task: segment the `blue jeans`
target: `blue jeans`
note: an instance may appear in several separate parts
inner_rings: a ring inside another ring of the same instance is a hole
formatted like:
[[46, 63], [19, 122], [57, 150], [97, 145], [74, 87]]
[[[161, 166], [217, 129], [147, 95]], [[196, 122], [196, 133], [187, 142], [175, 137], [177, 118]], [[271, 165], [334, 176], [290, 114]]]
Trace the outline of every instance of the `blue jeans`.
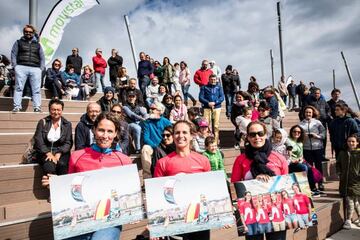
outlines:
[[233, 104], [234, 98], [234, 93], [225, 93], [227, 94], [223, 94], [225, 95], [226, 111], [226, 116], [230, 116], [231, 114], [232, 102]]
[[139, 79], [139, 87], [143, 95], [145, 96], [146, 91], [146, 87], [150, 84], [150, 78], [146, 75], [140, 78]]
[[96, 72], [95, 75], [96, 80], [96, 84], [97, 92], [103, 92], [105, 88], [106, 87], [111, 86], [111, 83], [103, 76], [106, 76], [100, 73]]
[[34, 110], [36, 108], [40, 108], [41, 110], [41, 94], [40, 90], [41, 84], [41, 69], [38, 67], [33, 67], [21, 65], [16, 65], [15, 68], [15, 80], [14, 103], [14, 107], [17, 108], [21, 109], [22, 105], [21, 106], [23, 92], [25, 84], [28, 78], [29, 78], [30, 83], [32, 91], [32, 98]]
[[122, 226], [120, 225], [121, 226], [112, 227], [103, 229], [90, 233], [74, 237], [70, 238], [67, 239], [70, 240], [119, 240], [121, 231], [122, 231]]
[[258, 234], [260, 234], [272, 232], [272, 226], [270, 222], [266, 223], [264, 223], [262, 224], [258, 223]]
[[187, 85], [183, 85], [181, 86], [184, 97], [184, 102], [187, 102], [189, 97], [194, 103], [195, 99], [189, 92], [190, 84]]
[[308, 180], [310, 188], [310, 190], [314, 190], [316, 187], [315, 185], [313, 173], [311, 167], [309, 166], [305, 163], [290, 163], [289, 166], [289, 173], [299, 172], [303, 172], [306, 171], [307, 173]]
[[135, 150], [138, 151], [141, 149], [141, 128], [139, 124], [135, 123], [129, 123], [129, 133], [131, 136], [134, 142], [135, 146]]

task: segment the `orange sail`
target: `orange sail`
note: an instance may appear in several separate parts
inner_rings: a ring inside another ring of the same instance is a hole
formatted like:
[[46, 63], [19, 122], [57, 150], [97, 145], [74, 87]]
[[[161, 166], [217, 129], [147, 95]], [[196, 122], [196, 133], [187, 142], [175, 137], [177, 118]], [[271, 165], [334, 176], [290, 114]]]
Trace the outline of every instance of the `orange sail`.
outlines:
[[185, 217], [185, 221], [186, 223], [190, 223], [198, 220], [200, 212], [200, 204], [198, 203], [190, 203], [187, 209]]
[[97, 205], [94, 216], [94, 220], [98, 220], [106, 218], [109, 215], [110, 211], [110, 199], [102, 199], [104, 200], [100, 200]]

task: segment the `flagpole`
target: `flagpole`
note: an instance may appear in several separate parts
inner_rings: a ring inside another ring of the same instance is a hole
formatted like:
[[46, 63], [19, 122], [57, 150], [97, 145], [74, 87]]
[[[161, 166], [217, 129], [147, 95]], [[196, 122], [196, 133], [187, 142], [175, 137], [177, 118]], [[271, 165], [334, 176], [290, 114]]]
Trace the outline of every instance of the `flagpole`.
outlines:
[[130, 43], [132, 52], [133, 58], [134, 63], [136, 72], [137, 72], [137, 63], [135, 47], [133, 41], [132, 36], [130, 30], [129, 24], [129, 20], [127, 15], [124, 15], [124, 18], [127, 30]]
[[277, 2], [277, 7], [278, 23], [279, 41], [280, 53], [281, 71], [281, 76], [283, 76], [285, 77], [284, 63], [283, 58], [283, 52], [282, 39], [282, 35], [281, 18], [281, 9], [280, 2], [281, 1]]
[[275, 87], [274, 75], [273, 64], [274, 66], [273, 58], [272, 49], [270, 49], [270, 53], [271, 65], [272, 81], [273, 88], [274, 87]]
[[345, 67], [351, 84], [355, 97], [359, 110], [360, 112], [360, 105], [359, 98], [357, 94], [356, 87], [353, 81], [351, 73], [346, 61], [345, 57], [342, 51], [341, 50], [341, 55], [344, 61]]
[[29, 0], [29, 24], [35, 26], [33, 27], [37, 28], [38, 10], [38, 0]]

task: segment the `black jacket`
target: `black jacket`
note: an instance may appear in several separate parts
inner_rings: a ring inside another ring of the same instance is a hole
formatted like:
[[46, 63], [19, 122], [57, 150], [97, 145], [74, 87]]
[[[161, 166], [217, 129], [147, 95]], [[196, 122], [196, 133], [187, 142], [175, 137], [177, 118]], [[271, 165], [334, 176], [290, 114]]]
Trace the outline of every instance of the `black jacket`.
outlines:
[[56, 142], [52, 143], [48, 141], [47, 136], [51, 128], [52, 123], [51, 122], [51, 117], [47, 116], [38, 122], [34, 137], [35, 142], [34, 147], [37, 153], [44, 155], [49, 152], [65, 154], [70, 154], [71, 148], [73, 143], [72, 136], [72, 125], [69, 121], [62, 117], [61, 118], [61, 134], [60, 138]]
[[83, 149], [90, 146], [92, 142], [93, 135], [91, 132], [92, 126], [93, 128], [93, 123], [89, 118], [86, 113], [81, 116], [80, 121], [77, 125], [75, 131], [75, 150], [78, 150]]
[[110, 75], [110, 79], [113, 79], [115, 81], [118, 75], [118, 70], [121, 66], [122, 67], [123, 62], [123, 58], [121, 56], [117, 55], [114, 57], [111, 56], [108, 60], [109, 70]]
[[140, 90], [138, 89], [133, 89], [127, 88], [122, 91], [121, 101], [123, 105], [126, 105], [127, 103], [128, 92], [133, 91], [135, 92], [136, 96], [136, 104], [140, 106], [144, 106], [144, 103], [143, 96]]
[[22, 65], [34, 67], [41, 67], [40, 49], [41, 47], [39, 42], [33, 40], [29, 41], [22, 37], [21, 39], [17, 40], [18, 46], [18, 51], [17, 58], [16, 60], [18, 65]]
[[221, 77], [224, 94], [232, 93], [236, 92], [237, 82], [236, 76], [232, 74], [228, 74], [224, 73]]
[[309, 104], [310, 105], [314, 106], [319, 112], [320, 114], [320, 119], [319, 119], [322, 123], [327, 122], [330, 120], [330, 108], [326, 101], [325, 100], [320, 98], [317, 101], [316, 98], [313, 96], [311, 96]]
[[78, 56], [80, 55], [73, 56], [75, 55], [70, 55], [67, 57], [66, 64], [66, 65], [71, 64], [74, 66], [74, 72], [79, 75], [81, 74], [82, 62], [82, 57]]
[[336, 102], [332, 99], [329, 99], [331, 100], [327, 101], [328, 106], [329, 105], [331, 113], [331, 116], [334, 120], [336, 117], [335, 112], [335, 108], [336, 104], [346, 104], [346, 102], [342, 100], [338, 100], [338, 102]]
[[118, 103], [117, 99], [113, 98], [109, 103], [108, 99], [107, 101], [104, 95], [103, 97], [100, 98], [97, 102], [101, 107], [102, 112], [110, 112], [113, 105], [117, 103]]

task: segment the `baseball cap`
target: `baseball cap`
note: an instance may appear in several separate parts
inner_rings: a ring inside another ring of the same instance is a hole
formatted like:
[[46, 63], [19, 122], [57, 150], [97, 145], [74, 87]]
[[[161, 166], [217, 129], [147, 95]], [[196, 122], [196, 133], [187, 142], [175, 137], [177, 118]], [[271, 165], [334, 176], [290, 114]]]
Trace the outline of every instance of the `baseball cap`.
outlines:
[[209, 125], [207, 121], [205, 120], [207, 119], [201, 119], [198, 124], [200, 128], [201, 127], [208, 127]]

